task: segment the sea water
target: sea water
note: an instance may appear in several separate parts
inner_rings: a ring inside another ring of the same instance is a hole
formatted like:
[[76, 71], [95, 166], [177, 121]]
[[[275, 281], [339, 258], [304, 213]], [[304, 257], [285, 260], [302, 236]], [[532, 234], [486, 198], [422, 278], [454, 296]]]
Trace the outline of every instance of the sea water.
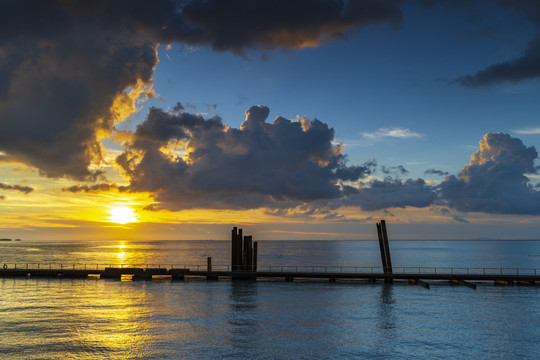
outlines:
[[[405, 284], [350, 284], [266, 283], [246, 281], [169, 282], [29, 278], [0, 278], [0, 359], [385, 359], [540, 359], [540, 287], [479, 285], [476, 290], [445, 284], [432, 284], [431, 289]], [[29, 242], [0, 243], [0, 264], [60, 264], [64, 266], [81, 265], [191, 267], [205, 263], [210, 255], [214, 264], [226, 266], [230, 261], [230, 243], [215, 241], [153, 241]], [[517, 268], [540, 268], [540, 241], [392, 241], [391, 253], [394, 267]], [[260, 241], [259, 246], [259, 266], [321, 266], [380, 267], [378, 243], [374, 241]]]

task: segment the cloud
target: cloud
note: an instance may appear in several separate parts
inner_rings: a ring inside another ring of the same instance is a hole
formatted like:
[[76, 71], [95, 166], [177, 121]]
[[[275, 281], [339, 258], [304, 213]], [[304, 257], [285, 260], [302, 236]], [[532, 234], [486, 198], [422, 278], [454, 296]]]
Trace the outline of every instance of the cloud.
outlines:
[[15, 185], [9, 185], [4, 183], [0, 183], [0, 189], [7, 190], [13, 190], [22, 192], [26, 194], [30, 193], [30, 192], [34, 191], [34, 188], [30, 187], [31, 186]]
[[103, 162], [100, 139], [109, 135], [115, 124], [134, 111], [137, 98], [154, 96], [151, 89], [153, 72], [158, 62], [156, 49], [159, 43], [180, 43], [190, 46], [209, 46], [218, 51], [231, 51], [240, 55], [251, 48], [301, 48], [344, 37], [350, 30], [374, 23], [400, 23], [401, 12], [396, 2], [385, 0], [373, 0], [358, 2], [327, 0], [271, 1], [237, 0], [228, 1], [210, 0], [165, 1], [154, 2], [143, 0], [50, 1], [28, 0], [24, 1], [4, 1], [0, 3], [0, 80], [0, 150], [17, 160], [38, 168], [45, 175], [51, 177], [67, 177], [82, 180], [96, 177], [92, 166]]
[[95, 192], [105, 192], [115, 190], [122, 192], [128, 191], [128, 187], [124, 186], [120, 186], [115, 184], [100, 183], [102, 184], [88, 185], [81, 185], [79, 184], [64, 188], [62, 188], [62, 191], [75, 193], [82, 192], [90, 193]]
[[453, 175], [449, 176], [440, 185], [441, 197], [449, 207], [465, 212], [479, 212], [499, 214], [523, 214], [536, 215], [540, 214], [540, 192], [535, 190], [525, 175], [538, 173], [533, 161], [539, 157], [535, 147], [526, 147], [521, 140], [502, 133], [487, 133], [479, 144], [480, 149], [471, 156], [470, 164], [463, 167], [457, 177]]
[[469, 223], [469, 221], [459, 216], [454, 216], [451, 218], [457, 222], [462, 223]]
[[153, 69], [157, 62], [155, 44], [128, 30], [129, 26], [120, 19], [113, 20], [110, 13], [101, 13], [107, 7], [105, 2], [13, 1], [0, 4], [0, 13], [10, 15], [3, 17], [0, 26], [0, 121], [0, 149], [20, 161], [39, 168], [43, 174], [53, 177], [69, 176], [74, 178], [83, 179], [93, 175], [88, 165], [102, 161], [100, 136], [109, 132], [116, 121], [133, 107], [133, 100], [123, 91], [128, 88], [143, 92], [142, 84], [151, 82]]
[[265, 214], [272, 216], [276, 216], [283, 217], [301, 219], [312, 219], [336, 222], [356, 222], [359, 220], [353, 219], [349, 219], [345, 216], [340, 214], [330, 207], [329, 207], [327, 203], [317, 202], [309, 204], [304, 204], [289, 208], [282, 209], [280, 208], [276, 209], [270, 208], [265, 210]]
[[445, 176], [449, 175], [449, 173], [441, 170], [437, 170], [437, 169], [432, 168], [427, 170], [423, 173], [426, 175], [432, 175]]
[[[533, 79], [540, 77], [540, 32], [536, 32], [531, 39], [521, 55], [511, 60], [493, 64], [471, 75], [460, 76], [451, 83], [457, 83], [469, 87], [477, 87], [488, 86], [503, 82], [508, 82], [517, 83], [524, 80]], [[540, 5], [537, 1], [523, 0], [498, 0], [497, 3], [504, 9], [507, 14], [512, 14], [521, 22], [527, 20], [534, 24], [537, 28], [540, 24]]]
[[513, 130], [512, 132], [522, 135], [540, 135], [540, 128], [527, 128], [525, 129], [521, 129]]
[[359, 189], [350, 192], [346, 199], [343, 202], [344, 205], [353, 206], [359, 206], [362, 210], [369, 211], [400, 207], [398, 208], [403, 208], [408, 206], [421, 208], [429, 206], [438, 198], [434, 188], [430, 186], [422, 179], [411, 179], [403, 180], [388, 177], [382, 180], [374, 180], [369, 182], [366, 187], [363, 183]]
[[531, 79], [540, 77], [540, 33], [537, 33], [531, 40], [522, 55], [512, 60], [491, 65], [484, 69], [479, 71], [472, 75], [461, 76], [454, 81], [464, 86], [471, 87], [476, 87], [487, 86], [503, 82], [509, 82], [516, 83], [527, 79]]
[[241, 53], [246, 49], [260, 47], [270, 49], [279, 47], [298, 48], [318, 45], [322, 42], [342, 38], [352, 29], [375, 23], [386, 22], [396, 25], [400, 23], [402, 15], [397, 2], [385, 0], [349, 1], [338, 1], [324, 0], [320, 1], [302, 0], [295, 1], [281, 0], [270, 1], [238, 0], [228, 1], [211, 0], [207, 1], [189, 1], [183, 6], [178, 20], [166, 33], [177, 41], [198, 45], [210, 45], [214, 50]]
[[390, 174], [405, 175], [409, 173], [409, 171], [405, 169], [402, 165], [398, 165], [398, 166], [391, 167], [381, 166], [381, 170], [384, 174], [388, 175]]
[[424, 136], [424, 135], [410, 130], [405, 128], [379, 128], [376, 132], [370, 133], [365, 131], [362, 135], [366, 138], [373, 140], [381, 140], [385, 138], [396, 138], [400, 139], [413, 138], [420, 138]]
[[[342, 145], [333, 145], [334, 131], [326, 124], [316, 119], [289, 120], [279, 116], [271, 123], [266, 122], [270, 110], [264, 105], [250, 107], [246, 112], [246, 117], [239, 130], [225, 125], [219, 117], [206, 119], [201, 116], [185, 112], [169, 113], [157, 108], [151, 108], [145, 121], [138, 126], [124, 152], [117, 158], [117, 162], [130, 179], [129, 191], [146, 191], [152, 193], [156, 201], [153, 209], [219, 208], [234, 209], [245, 209], [262, 207], [287, 208], [318, 200], [341, 198], [341, 181], [355, 181], [373, 173], [376, 163], [370, 160], [361, 166], [346, 166], [347, 158], [341, 153]], [[176, 151], [170, 152], [163, 150], [172, 146], [184, 152], [183, 156]]]

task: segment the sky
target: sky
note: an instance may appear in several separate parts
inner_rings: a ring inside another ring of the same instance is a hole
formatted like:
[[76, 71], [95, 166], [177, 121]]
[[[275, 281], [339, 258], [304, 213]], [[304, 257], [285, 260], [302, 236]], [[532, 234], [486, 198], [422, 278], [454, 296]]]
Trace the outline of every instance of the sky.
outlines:
[[256, 239], [376, 239], [375, 222], [385, 218], [392, 239], [539, 239], [540, 230], [540, 106], [540, 5], [537, 1], [425, 0], [335, 0], [259, 1], [253, 0], [73, 1], [1, 0], [0, 9], [0, 237], [40, 240], [132, 239], [228, 239], [231, 226], [241, 226]]

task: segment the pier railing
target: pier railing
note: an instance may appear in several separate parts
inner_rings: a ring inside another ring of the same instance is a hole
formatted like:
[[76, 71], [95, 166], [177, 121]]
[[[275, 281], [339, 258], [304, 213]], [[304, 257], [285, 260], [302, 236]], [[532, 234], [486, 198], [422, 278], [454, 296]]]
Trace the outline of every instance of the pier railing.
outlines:
[[[69, 270], [102, 271], [108, 268], [176, 269], [189, 269], [192, 271], [207, 271], [207, 264], [186, 265], [140, 264], [97, 264], [35, 263], [0, 263], [1, 269], [32, 270]], [[540, 269], [534, 268], [498, 267], [440, 267], [420, 266], [392, 267], [393, 274], [416, 274], [420, 275], [424, 274], [447, 275], [506, 275], [511, 276], [518, 275], [540, 275]], [[257, 272], [295, 273], [324, 273], [333, 274], [338, 273], [377, 274], [381, 274], [385, 273], [383, 267], [377, 266], [342, 266], [320, 265], [312, 266], [298, 265], [258, 265]], [[226, 265], [212, 264], [212, 271], [217, 272], [228, 272], [232, 270], [230, 265]]]

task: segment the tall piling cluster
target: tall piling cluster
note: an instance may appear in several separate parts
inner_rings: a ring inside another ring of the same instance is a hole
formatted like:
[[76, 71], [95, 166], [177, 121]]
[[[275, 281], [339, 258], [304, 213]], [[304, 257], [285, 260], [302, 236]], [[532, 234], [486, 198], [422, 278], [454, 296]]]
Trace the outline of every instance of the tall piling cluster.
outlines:
[[231, 254], [231, 271], [257, 271], [257, 242], [253, 242], [251, 235], [247, 236], [243, 236], [243, 230], [233, 226], [232, 232], [231, 245], [232, 243]]
[[379, 242], [382, 262], [383, 270], [384, 274], [392, 274], [392, 265], [389, 245], [385, 220], [381, 220], [380, 223], [376, 223], [377, 229]]

